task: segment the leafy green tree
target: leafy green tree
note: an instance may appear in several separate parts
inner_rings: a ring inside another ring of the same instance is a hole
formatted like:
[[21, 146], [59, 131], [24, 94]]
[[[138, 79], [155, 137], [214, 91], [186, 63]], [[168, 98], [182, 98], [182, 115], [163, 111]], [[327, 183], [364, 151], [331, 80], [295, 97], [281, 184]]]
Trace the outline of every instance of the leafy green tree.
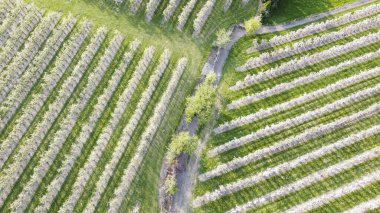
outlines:
[[165, 184], [165, 189], [166, 193], [170, 195], [174, 195], [177, 191], [177, 188], [176, 179], [175, 175], [169, 175], [166, 177]]
[[173, 163], [175, 157], [182, 153], [186, 153], [190, 155], [193, 154], [194, 151], [196, 147], [196, 143], [199, 137], [195, 136], [190, 136], [188, 132], [181, 132], [180, 134], [174, 135], [168, 149], [167, 158], [170, 164]]
[[216, 34], [217, 37], [215, 42], [214, 45], [220, 48], [226, 47], [226, 46], [230, 40], [232, 33], [232, 31], [231, 30], [227, 30], [223, 28], [224, 29], [219, 30]]
[[245, 28], [247, 32], [247, 33], [251, 33], [255, 31], [261, 27], [262, 25], [261, 21], [261, 17], [259, 16], [255, 16], [257, 17], [250, 18], [250, 19], [245, 21], [244, 24]]
[[204, 124], [208, 119], [212, 112], [212, 109], [215, 102], [216, 96], [216, 89], [213, 85], [216, 79], [216, 74], [212, 71], [210, 71], [206, 76], [205, 80], [201, 83], [196, 92], [195, 95], [187, 98], [187, 103], [185, 111], [186, 116], [186, 120], [187, 122], [191, 122], [192, 118], [197, 115], [199, 118], [200, 124]]

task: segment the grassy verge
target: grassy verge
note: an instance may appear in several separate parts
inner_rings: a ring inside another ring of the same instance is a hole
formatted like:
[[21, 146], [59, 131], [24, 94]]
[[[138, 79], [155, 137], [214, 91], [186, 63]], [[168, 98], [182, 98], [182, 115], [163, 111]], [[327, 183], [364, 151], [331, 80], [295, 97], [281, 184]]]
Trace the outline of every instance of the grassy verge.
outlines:
[[345, 5], [345, 4], [354, 2], [356, 0], [320, 0], [316, 1], [312, 0], [280, 0], [277, 8], [271, 11], [271, 16], [265, 21], [269, 24], [275, 24], [290, 21], [296, 19], [302, 18], [310, 15], [319, 13]]

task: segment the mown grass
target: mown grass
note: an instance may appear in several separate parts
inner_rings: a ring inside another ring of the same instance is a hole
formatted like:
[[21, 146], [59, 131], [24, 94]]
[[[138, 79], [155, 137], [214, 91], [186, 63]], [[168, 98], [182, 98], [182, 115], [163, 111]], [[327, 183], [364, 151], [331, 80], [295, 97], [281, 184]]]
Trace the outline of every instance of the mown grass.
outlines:
[[[311, 92], [324, 87], [337, 81], [357, 74], [361, 71], [380, 66], [379, 57], [350, 67], [328, 76], [252, 103], [234, 110], [228, 110], [225, 104], [252, 93], [259, 92], [283, 82], [288, 82], [294, 79], [367, 53], [377, 51], [380, 43], [378, 42], [330, 59], [319, 62], [313, 65], [260, 83], [238, 91], [231, 91], [227, 89], [248, 74], [264, 71], [274, 66], [306, 54], [316, 53], [334, 46], [346, 43], [371, 32], [377, 32], [380, 28], [375, 28], [311, 50], [242, 73], [236, 72], [234, 68], [245, 63], [247, 59], [253, 56], [257, 56], [260, 52], [246, 53], [246, 49], [251, 46], [253, 38], [261, 39], [289, 32], [290, 30], [265, 35], [244, 37], [235, 44], [227, 60], [219, 90], [223, 105], [217, 123], [220, 124], [241, 116], [247, 115], [268, 107], [290, 100], [303, 94]], [[254, 122], [250, 123], [211, 137], [203, 154], [199, 173], [203, 173], [212, 169], [218, 165], [229, 161], [236, 157], [244, 156], [254, 151], [271, 145], [291, 136], [302, 133], [306, 129], [322, 124], [328, 123], [338, 118], [360, 111], [375, 103], [379, 102], [380, 95], [378, 94], [359, 100], [353, 104], [330, 112], [311, 120], [279, 132], [248, 143], [213, 157], [207, 157], [207, 151], [214, 147], [256, 131], [262, 128], [302, 114], [308, 111], [316, 109], [326, 104], [331, 103], [357, 91], [369, 88], [379, 83], [378, 77], [373, 77], [338, 91], [333, 92], [325, 96], [319, 97], [300, 105], [272, 115]], [[290, 171], [253, 185], [217, 200], [195, 209], [196, 212], [223, 212], [267, 193], [281, 186], [294, 181], [308, 174], [353, 156], [365, 150], [378, 146], [379, 134], [366, 139], [300, 166]], [[216, 189], [221, 185], [227, 184], [263, 171], [268, 168], [290, 160], [355, 133], [361, 131], [379, 123], [380, 113], [373, 116], [365, 118], [313, 139], [288, 149], [252, 162], [246, 165], [204, 182], [198, 182], [193, 193], [193, 198]], [[380, 157], [369, 163], [365, 163], [348, 171], [311, 186], [296, 193], [291, 194], [253, 209], [254, 212], [281, 212], [293, 205], [300, 203], [308, 199], [356, 178], [379, 165]], [[349, 24], [331, 29], [306, 37], [310, 38], [341, 29]], [[340, 205], [338, 201], [328, 206], [331, 210], [343, 209], [344, 205]], [[300, 39], [279, 46], [261, 51], [268, 52], [299, 41]], [[375, 193], [361, 199], [367, 200], [375, 196]], [[352, 202], [351, 207], [355, 203], [348, 198], [342, 202]], [[335, 183], [336, 180], [341, 180], [341, 183]], [[333, 18], [329, 17], [321, 20]]]
[[[240, 1], [234, 1], [228, 11], [224, 12], [223, 8], [224, 6], [224, 1], [216, 1], [214, 8], [203, 28], [199, 37], [193, 37], [194, 41], [208, 48], [211, 46], [215, 37], [214, 33], [219, 29], [228, 27], [232, 24], [239, 23], [254, 16], [256, 14], [258, 1], [249, 1], [246, 5], [242, 5]], [[176, 28], [178, 21], [178, 17], [182, 11], [182, 8], [186, 5], [188, 1], [181, 1], [177, 9], [171, 18], [167, 23], [163, 23], [163, 12], [168, 4], [169, 0], [163, 0], [159, 5], [150, 23], [163, 30], [169, 33], [181, 33]], [[135, 15], [131, 15], [129, 12], [130, 5], [128, 1], [124, 1], [120, 6], [116, 7], [112, 0], [99, 0], [97, 4], [110, 7], [122, 13], [126, 13], [131, 18], [138, 21], [145, 20], [145, 11], [148, 0], [143, 0], [138, 11]], [[186, 36], [191, 36], [193, 32], [193, 22], [197, 14], [201, 9], [207, 0], [198, 0], [187, 21], [182, 31]], [[92, 0], [87, 0], [87, 2], [96, 2]]]
[[111, 29], [116, 29], [132, 37], [137, 37], [147, 43], [154, 45], [160, 44], [171, 49], [180, 49], [187, 50], [193, 54], [197, 53], [200, 48], [203, 54], [207, 53], [212, 45], [215, 38], [215, 32], [222, 28], [226, 28], [235, 23], [239, 23], [254, 16], [257, 10], [257, 0], [251, 1], [247, 4], [243, 6], [239, 1], [234, 2], [226, 13], [223, 10], [224, 1], [217, 1], [211, 14], [202, 31], [201, 35], [197, 37], [192, 37], [193, 27], [193, 21], [206, 0], [198, 0], [193, 11], [191, 13], [182, 33], [176, 29], [179, 14], [188, 1], [182, 1], [172, 17], [167, 24], [162, 22], [162, 14], [169, 0], [163, 0], [159, 5], [151, 22], [145, 22], [145, 10], [148, 0], [143, 0], [136, 14], [131, 14], [129, 11], [130, 6], [129, 1], [125, 0], [120, 6], [115, 6], [113, 0], [62, 0], [54, 0], [50, 1], [44, 0], [24, 0], [27, 2], [33, 2], [38, 6], [44, 8], [48, 8], [52, 10], [61, 11], [66, 14], [70, 12], [75, 15], [79, 15], [87, 18], [94, 22], [96, 26], [100, 26], [104, 25]]
[[[118, 53], [108, 69], [107, 70], [102, 80], [92, 95], [84, 110], [82, 112], [74, 127], [72, 132], [78, 133], [78, 126], [86, 121], [85, 117], [89, 115], [90, 110], [92, 110], [94, 106], [97, 101], [97, 97], [98, 97], [102, 94], [104, 89], [107, 87], [108, 81], [111, 77], [114, 71], [118, 68], [121, 58], [125, 51], [128, 51], [125, 46], [120, 48]], [[48, 173], [45, 177], [46, 178], [43, 182], [48, 184], [52, 178], [56, 175], [57, 171], [60, 167], [64, 159], [64, 155], [68, 153], [70, 149], [72, 144], [75, 142], [75, 138], [72, 137], [72, 134], [70, 134], [67, 139], [55, 161]], [[59, 121], [56, 121], [57, 125], [54, 126], [50, 134], [46, 140], [46, 144], [52, 141], [54, 134], [59, 128]], [[36, 206], [39, 196], [44, 195], [41, 191], [41, 194], [35, 193], [39, 195], [34, 197], [35, 202], [31, 202], [31, 207]], [[128, 79], [130, 72], [125, 72], [123, 78]], [[46, 191], [44, 184], [42, 184], [39, 190]], [[104, 46], [108, 45], [108, 42], [105, 42]], [[95, 62], [93, 69], [97, 64]], [[127, 41], [123, 43], [127, 43], [131, 41]], [[98, 57], [102, 57], [101, 53]], [[79, 163], [77, 161], [76, 165]]]
[[298, 19], [314, 14], [320, 13], [335, 8], [345, 5], [345, 4], [354, 2], [356, 0], [317, 0], [319, 1], [311, 0], [279, 0], [278, 7], [271, 11], [270, 17], [266, 19], [266, 24], [275, 24], [290, 21], [294, 19]]
[[[361, 33], [350, 36], [338, 41], [295, 55], [291, 57], [285, 58], [278, 61], [261, 66], [248, 71], [242, 72], [238, 72], [234, 70], [230, 70], [231, 73], [225, 75], [226, 82], [222, 84], [220, 89], [223, 93], [224, 102], [230, 102], [237, 99], [244, 97], [250, 94], [259, 92], [272, 87], [280, 83], [287, 82], [301, 76], [303, 76], [311, 72], [315, 72], [327, 67], [334, 65], [354, 57], [360, 56], [360, 53], [366, 51], [365, 47], [371, 49], [373, 45], [378, 45], [378, 42], [359, 48], [354, 51], [347, 53], [339, 55], [330, 59], [324, 60], [321, 61], [301, 69], [295, 70], [290, 72], [264, 81], [241, 89], [236, 91], [229, 90], [229, 87], [235, 84], [239, 80], [243, 80], [245, 76], [252, 74], [256, 74], [270, 69], [271, 68], [294, 59], [299, 58], [306, 55], [311, 55], [322, 51], [327, 50], [337, 45], [342, 45], [346, 43], [367, 35], [371, 33], [377, 32], [380, 28], [376, 28]], [[226, 113], [230, 113], [237, 110], [226, 110], [225, 109]], [[237, 63], [236, 66], [243, 64], [247, 60], [245, 60], [240, 63]]]
[[[231, 150], [215, 157], [216, 158], [211, 158], [204, 161], [202, 171], [206, 171], [214, 168], [217, 164], [227, 162], [231, 160], [235, 157], [239, 157], [244, 156], [254, 151], [271, 145], [275, 143], [280, 142], [285, 138], [298, 134], [302, 132], [306, 129], [319, 124], [331, 122], [336, 119], [353, 113], [364, 109], [370, 105], [379, 101], [380, 95], [375, 95], [375, 96], [362, 100], [350, 106], [339, 109], [311, 121], [290, 128], [286, 130], [281, 131], [276, 134], [265, 137], [259, 140], [256, 140], [249, 143], [233, 150]], [[226, 183], [232, 181], [238, 177], [244, 177], [248, 175], [253, 172], [257, 171], [256, 167], [255, 170], [251, 170], [248, 165], [255, 165], [257, 162], [252, 162], [248, 164], [247, 168], [242, 167], [228, 173], [219, 177], [213, 179], [201, 185], [205, 185], [202, 188], [210, 189], [222, 183]], [[297, 156], [297, 153], [292, 152], [292, 156]], [[332, 134], [336, 134], [335, 129]], [[265, 166], [271, 166], [266, 164]], [[289, 149], [292, 150], [293, 148]]]
[[[315, 212], [320, 212], [323, 210], [333, 212], [342, 212], [357, 205], [359, 203], [367, 201], [374, 198], [380, 194], [380, 181], [374, 183], [355, 191], [351, 193], [345, 195], [339, 198], [333, 200], [327, 204], [325, 204], [311, 211], [312, 212], [317, 213]], [[379, 209], [375, 210], [372, 212], [378, 212]], [[373, 211], [368, 211], [371, 212]]]
[[[104, 169], [104, 167], [108, 162], [112, 156], [115, 147], [121, 135], [123, 129], [128, 122], [134, 111], [140, 98], [141, 98], [141, 94], [148, 84], [142, 83], [139, 87], [138, 91], [132, 99], [128, 108], [125, 112], [118, 126], [115, 130], [103, 155], [89, 181], [86, 186], [84, 193], [82, 196], [80, 204], [78, 203], [76, 211], [81, 212], [87, 203], [88, 199], [89, 199], [97, 181]], [[144, 114], [149, 113], [151, 109], [157, 102], [157, 94], [162, 94], [162, 90], [168, 77], [167, 71], [162, 78], [159, 85], [152, 98]], [[141, 82], [147, 82], [155, 67], [156, 63], [152, 63], [146, 73], [145, 73]], [[127, 149], [130, 150], [132, 145], [130, 142]], [[112, 176], [116, 176], [116, 172], [120, 172], [118, 168]], [[143, 116], [140, 122], [146, 121]], [[132, 154], [127, 152], [123, 156]], [[159, 56], [156, 53], [156, 60]], [[144, 127], [147, 125], [145, 123]]]
[[[111, 63], [111, 68], [108, 69], [105, 74], [103, 79], [107, 79], [101, 82], [99, 86], [95, 90], [92, 97], [88, 102], [86, 106], [78, 118], [77, 121], [67, 139], [56, 159], [42, 181], [32, 200], [31, 204], [29, 205], [29, 209], [33, 209], [38, 203], [38, 199], [46, 192], [46, 188], [52, 180], [57, 173], [57, 171], [61, 166], [64, 159], [65, 154], [67, 154], [69, 150], [68, 147], [70, 147], [75, 140], [75, 136], [74, 135], [78, 136], [80, 129], [82, 123], [84, 123], [91, 112], [97, 101], [97, 97], [102, 94], [103, 90], [107, 85], [107, 81], [110, 77], [112, 75], [112, 71], [116, 68], [116, 64], [112, 65]], [[89, 70], [93, 70], [97, 66], [98, 62], [103, 54], [105, 49], [109, 43], [109, 40], [112, 35], [108, 35], [108, 41], [103, 42], [98, 52], [95, 56], [88, 69]], [[49, 143], [59, 127], [59, 121], [65, 117], [68, 112], [66, 107], [61, 116], [57, 120], [52, 128], [49, 135], [45, 139], [45, 143]], [[84, 86], [87, 82], [88, 73], [83, 78], [78, 87]], [[72, 96], [71, 102], [78, 100], [76, 96], [80, 93], [78, 89], [77, 93], [73, 93]], [[131, 73], [125, 72], [123, 77], [128, 78]], [[119, 56], [123, 50], [120, 50], [118, 54]], [[118, 56], [115, 57], [118, 58]]]
[[[349, 86], [343, 89], [331, 93], [327, 96], [320, 96], [290, 109], [274, 114], [262, 119], [216, 135], [213, 138], [215, 139], [215, 143], [211, 143], [212, 146], [221, 144], [232, 139], [236, 136], [242, 136], [265, 126], [266, 125], [276, 123], [282, 120], [299, 115], [309, 110], [312, 110], [322, 105], [339, 99], [358, 89], [363, 89], [369, 85], [374, 85], [366, 80], [363, 82], [360, 82]], [[369, 60], [368, 62], [356, 65], [347, 69], [341, 71], [333, 75], [325, 77], [304, 86], [303, 85], [273, 96], [254, 103], [251, 106], [251, 112], [247, 106], [244, 111], [241, 112], [241, 116], [258, 111], [260, 109], [264, 109], [285, 102], [302, 95], [305, 93], [310, 93], [316, 90], [323, 88], [340, 80], [351, 77], [365, 71], [379, 66], [379, 62]], [[372, 80], [377, 81], [377, 77]], [[239, 115], [238, 111], [235, 115]]]
[[[38, 6], [63, 12], [65, 17], [70, 11], [76, 16], [89, 18], [94, 24], [94, 29], [105, 24], [108, 29], [112, 31], [116, 29], [120, 31], [126, 36], [126, 40], [131, 40], [136, 38], [142, 41], [144, 48], [150, 45], [158, 46], [157, 51], [153, 64], [157, 63], [158, 56], [164, 47], [170, 48], [173, 53], [170, 67], [173, 68], [179, 58], [183, 56], [187, 57], [189, 61], [188, 67], [173, 101], [170, 106], [167, 120], [172, 122], [166, 121], [160, 130], [165, 129], [169, 132], [173, 133], [177, 125], [184, 106], [184, 98], [190, 93], [194, 86], [202, 63], [205, 59], [206, 55], [206, 48], [198, 43], [191, 37], [180, 33], [169, 31], [164, 27], [146, 23], [125, 13], [118, 13], [107, 6], [103, 7], [94, 1], [32, 1]], [[53, 178], [60, 166], [65, 154], [67, 153], [79, 131], [82, 124], [88, 116], [96, 102], [96, 97], [100, 95], [103, 89], [107, 85], [107, 81], [118, 63], [118, 59], [111, 65], [101, 83], [79, 118], [74, 128], [73, 132], [66, 141], [60, 153], [39, 188], [28, 209], [33, 209], [38, 203], [50, 182]], [[108, 120], [110, 114], [115, 106], [116, 101], [130, 76], [133, 70], [129, 68], [113, 97], [102, 117], [98, 122], [97, 127], [86, 146], [84, 152], [85, 154], [81, 156], [53, 205], [53, 209], [57, 210], [57, 203], [63, 203], [65, 196], [69, 194], [70, 186], [75, 179], [76, 174], [90, 152], [102, 128]], [[48, 146], [54, 134], [59, 128], [59, 123], [67, 113], [67, 107], [54, 123], [48, 135], [43, 142], [38, 151], [31, 161], [20, 179], [4, 207], [8, 208], [11, 201], [15, 200], [22, 187], [29, 179], [33, 170], [33, 165], [36, 165], [42, 154]], [[151, 69], [141, 81], [141, 85], [126, 111], [126, 114], [120, 123], [125, 125], [134, 109], [151, 72]], [[147, 121], [158, 100], [159, 95], [163, 92], [165, 85], [161, 82], [159, 88], [144, 114], [143, 123]], [[162, 152], [154, 153], [156, 158], [155, 162], [160, 163], [169, 138], [167, 134], [162, 135], [158, 134], [157, 137], [160, 142], [159, 147]], [[156, 189], [157, 194], [151, 194], [151, 188], [147, 188], [146, 199], [150, 200], [146, 202], [142, 201], [142, 205], [148, 207], [153, 211], [157, 211], [157, 206], [151, 206], [152, 201], [156, 201], [158, 189]], [[157, 172], [160, 167], [155, 164], [154, 170], [155, 174], [147, 175], [150, 183], [156, 183], [159, 177]], [[37, 120], [40, 120], [47, 109], [47, 104], [37, 116], [35, 123], [34, 121], [31, 129], [37, 124]], [[10, 122], [1, 138], [5, 138], [11, 130], [14, 123]], [[130, 67], [134, 67], [142, 53], [142, 48], [135, 58]], [[53, 91], [49, 97], [47, 103], [52, 102], [57, 91]], [[67, 106], [71, 105], [73, 100], [77, 97], [78, 92], [74, 92]], [[16, 114], [12, 119], [13, 122], [22, 114], [22, 110], [18, 110]], [[116, 133], [112, 138], [110, 144], [115, 145], [118, 138]], [[21, 107], [25, 107], [30, 101], [30, 94]], [[142, 133], [144, 125], [139, 125], [139, 127], [137, 135]], [[162, 82], [166, 82], [169, 77], [169, 72], [163, 77]], [[91, 187], [96, 180], [95, 175], [89, 184]], [[119, 135], [124, 125], [120, 125], [117, 130]], [[101, 162], [103, 166], [108, 158], [103, 157]], [[38, 91], [38, 86], [34, 86], [32, 94]], [[96, 174], [99, 174], [103, 169], [103, 167], [99, 167]], [[66, 72], [62, 79], [67, 79], [69, 72]], [[54, 63], [54, 59], [53, 61], [47, 70], [51, 70]], [[108, 150], [108, 157], [112, 151], [112, 145]], [[86, 80], [82, 80], [79, 87], [83, 86]], [[90, 190], [84, 197], [88, 197], [92, 191]], [[56, 88], [59, 88], [63, 80], [61, 80]], [[158, 184], [150, 186], [158, 188]], [[120, 51], [117, 58], [120, 58]], [[134, 150], [129, 148], [131, 153]], [[39, 80], [36, 85], [40, 84]], [[92, 62], [95, 64], [96, 60]], [[30, 134], [31, 130], [27, 133]]]
[[[23, 174], [13, 189], [11, 196], [8, 196], [8, 200], [9, 202], [17, 198], [18, 193], [22, 191], [22, 186], [28, 181], [30, 177], [33, 173], [33, 170], [42, 155], [48, 148], [49, 143], [45, 141], [53, 131], [55, 126], [59, 125], [59, 120], [60, 122], [66, 113], [67, 115], [69, 107], [74, 101], [84, 87], [86, 83], [86, 79], [95, 66], [98, 60], [95, 58], [87, 69], [83, 77], [72, 94], [70, 98], [66, 103], [63, 110], [62, 110], [45, 137], [44, 141], [42, 141], [37, 152], [36, 152], [26, 168], [23, 172]], [[47, 100], [44, 105], [36, 116], [33, 122], [28, 130], [20, 141], [19, 145], [10, 157], [6, 165], [17, 159], [11, 158], [15, 154], [20, 146], [20, 145], [24, 144], [24, 140], [33, 132], [35, 128], [42, 119], [47, 110], [48, 110], [49, 106], [56, 98], [59, 90], [64, 81], [69, 77], [84, 50], [92, 37], [90, 35], [83, 44], [71, 64], [66, 71], [54, 89], [50, 94]], [[98, 51], [98, 56], [105, 50], [104, 44]], [[3, 207], [7, 207], [8, 204], [3, 206]]]
[[[99, 119], [97, 127], [85, 147], [83, 153], [77, 162], [52, 206], [52, 210], [57, 211], [59, 207], [65, 200], [71, 191], [71, 187], [75, 180], [78, 171], [84, 163], [103, 127], [107, 122], [119, 96], [125, 87], [142, 53], [143, 49], [148, 46], [144, 45], [140, 49], [132, 64], [128, 68], [110, 102], [101, 119]], [[124, 116], [121, 120], [119, 125], [110, 141], [109, 145], [106, 150], [89, 182], [75, 211], [81, 212], [85, 205], [99, 176], [103, 170], [105, 165], [111, 156], [114, 147], [120, 136], [122, 130], [132, 114], [135, 108], [143, 90], [147, 85], [146, 83], [158, 62], [158, 58], [162, 52], [162, 49], [157, 49], [155, 56], [148, 70], [144, 75], [139, 86], [132, 98]], [[91, 99], [82, 113], [74, 129], [74, 134], [70, 135], [55, 162], [44, 179], [28, 209], [33, 209], [38, 203], [38, 198], [42, 196], [45, 191], [48, 184], [56, 174], [64, 158], [64, 154], [68, 153], [72, 143], [80, 128], [80, 124], [84, 122], [86, 117], [91, 112], [91, 108], [95, 105], [97, 97], [101, 94], [102, 90], [106, 87], [108, 79], [111, 77], [113, 70], [117, 67], [119, 58], [121, 57], [123, 51], [120, 50], [115, 60], [108, 70], [100, 85], [99, 85]], [[173, 69], [182, 54], [174, 53], [169, 67], [161, 81], [148, 107], [143, 116], [141, 123], [138, 127], [137, 137], [141, 135], [152, 112], [160, 96], [166, 87], [166, 82], [168, 81], [171, 74], [170, 70]], [[177, 102], [170, 111], [175, 111], [177, 122], [166, 123], [165, 128], [172, 132], [174, 131], [179, 118], [183, 108], [184, 97], [191, 91], [194, 85], [187, 82], [195, 82], [197, 70], [186, 72], [180, 85], [187, 85], [184, 87], [180, 87], [180, 94], [176, 94], [175, 102], [182, 99], [179, 105]], [[138, 145], [135, 138], [134, 145], [129, 145], [127, 153], [129, 158], [134, 152], [134, 148], [130, 148]], [[33, 167], [31, 162], [25, 172], [29, 177]], [[165, 143], [169, 138], [165, 137], [160, 150], [165, 150]], [[147, 177], [154, 179], [160, 177], [156, 175], [148, 175]], [[56, 121], [55, 132], [59, 127], [59, 121]], [[146, 205], [153, 210], [157, 208], [157, 206]], [[111, 188], [109, 194], [112, 195], [114, 188]], [[123, 170], [117, 170], [121, 176]], [[33, 159], [35, 164], [39, 161], [37, 159]], [[44, 148], [39, 148], [42, 154]], [[105, 202], [103, 208], [109, 205]], [[20, 182], [29, 180], [25, 178]], [[54, 131], [51, 131], [50, 140], [52, 135]], [[159, 153], [163, 157], [163, 151]], [[45, 142], [46, 147], [49, 142]], [[114, 182], [114, 186], [116, 184], [119, 182]], [[128, 161], [123, 164], [127, 165]]]
[[[72, 1], [44, 0], [26, 0], [34, 3], [38, 6], [54, 10], [62, 11], [65, 15], [71, 12], [77, 16], [89, 18], [94, 24], [94, 28], [104, 25], [109, 29], [116, 29], [126, 35], [126, 42], [136, 38], [142, 40], [143, 44], [135, 58], [128, 68], [122, 79], [107, 108], [97, 123], [95, 130], [84, 148], [83, 153], [78, 160], [53, 204], [51, 211], [56, 211], [70, 193], [78, 172], [86, 160], [104, 126], [106, 125], [115, 106], [118, 97], [121, 93], [132, 73], [133, 69], [142, 53], [143, 47], [154, 45], [158, 47], [155, 58], [156, 60], [163, 47], [169, 47], [174, 53], [170, 67], [170, 71], [179, 57], [184, 56], [188, 57], [190, 61], [189, 66], [183, 77], [171, 102], [168, 110], [163, 120], [140, 170], [131, 187], [121, 210], [125, 212], [137, 203], [141, 203], [143, 212], [156, 212], [158, 208], [157, 204], [160, 167], [167, 143], [174, 132], [184, 108], [184, 97], [191, 93], [203, 62], [214, 38], [214, 32], [219, 29], [241, 21], [254, 15], [256, 8], [257, 1], [250, 1], [249, 5], [243, 8], [236, 0], [227, 13], [221, 12], [224, 1], [218, 1], [199, 39], [190, 37], [192, 30], [192, 22], [205, 0], [199, 0], [185, 27], [185, 33], [179, 33], [174, 29], [176, 22], [174, 18], [169, 24], [162, 25], [160, 15], [165, 7], [167, 0], [162, 1], [151, 24], [142, 21], [147, 0], [144, 0], [137, 15], [130, 15], [127, 11], [127, 4], [117, 9], [113, 7], [110, 0], [76, 0]], [[165, 88], [171, 72], [166, 71], [141, 120], [128, 147], [113, 176], [106, 191], [103, 195], [97, 211], [106, 211], [109, 200], [113, 197], [113, 191], [120, 181], [123, 170], [127, 165], [137, 146], [141, 135], [161, 94]], [[96, 99], [107, 85], [106, 79], [110, 78], [121, 57], [121, 50], [111, 65], [102, 81], [95, 91], [85, 109], [81, 114], [72, 132], [69, 136], [56, 160], [37, 191], [28, 210], [32, 210], [38, 204], [38, 200], [46, 190], [47, 186], [53, 178], [60, 166], [64, 156], [70, 149], [83, 124], [97, 101]], [[144, 76], [124, 115], [118, 127], [115, 131], [97, 168], [89, 181], [75, 210], [77, 212], [81, 212], [85, 206], [99, 177], [110, 157], [123, 128], [131, 116], [154, 66], [151, 65], [150, 70]], [[7, 201], [6, 208], [16, 196], [30, 177], [34, 167], [49, 144], [54, 134], [59, 128], [59, 123], [68, 112], [66, 107], [55, 122], [36, 154], [31, 161]], [[77, 90], [73, 94], [67, 106], [71, 105], [86, 81], [85, 77], [80, 83]], [[37, 117], [31, 128], [32, 129], [42, 117], [47, 108], [46, 104]], [[52, 103], [56, 89], [49, 97], [47, 103]], [[100, 53], [91, 64], [91, 69], [99, 58]], [[15, 121], [21, 113], [19, 110], [12, 120]], [[22, 106], [30, 101], [30, 94]], [[67, 78], [69, 72], [65, 72], [63, 79]], [[12, 129], [12, 122], [6, 131]], [[104, 51], [105, 45], [103, 44], [101, 52]], [[38, 87], [34, 87], [33, 92], [37, 91]], [[184, 5], [186, 1], [182, 2], [180, 7]], [[47, 70], [52, 69], [51, 64]], [[59, 85], [63, 84], [61, 79]], [[177, 10], [176, 15], [181, 11]]]
[[[237, 192], [226, 196], [219, 200], [211, 202], [198, 209], [201, 211], [207, 211], [213, 209], [217, 209], [217, 211], [225, 211], [232, 208], [236, 205], [243, 204], [253, 199], [264, 195], [280, 187], [291, 183], [312, 173], [347, 159], [351, 158], [360, 153], [378, 146], [380, 135], [378, 134], [351, 145], [335, 151], [290, 170], [280, 175], [275, 176], [268, 179], [252, 185]], [[260, 206], [254, 208], [254, 211], [267, 211], [276, 212], [284, 210], [284, 205], [288, 203], [283, 201], [286, 198], [292, 201], [297, 201], [298, 204], [311, 198], [309, 196], [297, 196], [297, 194], [306, 192], [313, 193], [316, 197], [320, 192], [306, 189], [300, 189], [298, 193], [293, 193]], [[329, 187], [323, 188], [325, 180], [311, 185], [322, 190], [330, 190], [344, 183], [342, 182], [336, 183]], [[362, 121], [356, 124], [355, 129], [365, 127], [369, 125], [367, 121]], [[375, 160], [375, 167], [369, 167], [372, 168], [376, 168], [380, 162], [380, 158], [378, 156]], [[359, 168], [368, 169], [366, 168], [370, 163], [366, 162], [361, 164]], [[288, 201], [290, 207], [296, 203]], [[303, 151], [304, 147], [300, 147], [297, 151]], [[313, 143], [310, 143], [305, 146], [313, 146]], [[375, 115], [378, 119], [379, 114]], [[269, 209], [268, 206], [274, 206]], [[326, 140], [326, 136], [322, 137]], [[332, 176], [335, 178], [340, 176]], [[374, 121], [374, 118], [369, 120]], [[280, 156], [276, 156], [275, 161], [278, 157]], [[267, 166], [264, 168], [268, 168], [268, 164]], [[350, 171], [351, 169], [346, 170]]]
[[[337, 188], [343, 185], [360, 179], [360, 177], [378, 168], [380, 164], [380, 158], [379, 157], [355, 166], [340, 173], [340, 174], [329, 177], [312, 185], [295, 192], [294, 192], [279, 199], [278, 202], [271, 202], [266, 205], [257, 208], [257, 211], [264, 209], [275, 211], [283, 210], [288, 208], [294, 205], [299, 204], [321, 194]], [[323, 165], [323, 162], [320, 163]]]

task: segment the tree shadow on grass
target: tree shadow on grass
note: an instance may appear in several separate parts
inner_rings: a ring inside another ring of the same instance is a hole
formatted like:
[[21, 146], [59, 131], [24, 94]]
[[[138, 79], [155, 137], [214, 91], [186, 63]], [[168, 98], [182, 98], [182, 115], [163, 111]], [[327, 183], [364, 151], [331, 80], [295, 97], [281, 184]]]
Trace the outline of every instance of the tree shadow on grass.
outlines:
[[278, 6], [271, 11], [270, 17], [266, 19], [266, 24], [276, 24], [291, 21], [291, 20], [303, 18], [310, 15], [323, 12], [333, 8], [353, 1], [354, 0], [343, 0], [341, 1], [335, 0], [284, 0], [279, 0]]

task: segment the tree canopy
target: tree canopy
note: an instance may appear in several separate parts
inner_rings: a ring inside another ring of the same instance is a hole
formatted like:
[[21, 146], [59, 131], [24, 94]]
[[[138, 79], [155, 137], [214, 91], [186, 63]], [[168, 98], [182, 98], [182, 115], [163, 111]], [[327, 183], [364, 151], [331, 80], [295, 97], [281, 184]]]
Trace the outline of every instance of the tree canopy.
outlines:
[[166, 193], [170, 194], [171, 195], [175, 194], [177, 191], [177, 187], [175, 175], [171, 175], [167, 176], [167, 177], [165, 181], [165, 189]]
[[214, 45], [221, 48], [226, 46], [230, 40], [232, 32], [231, 30], [227, 30], [223, 28], [224, 29], [219, 30], [216, 34], [217, 37], [215, 42]]
[[172, 163], [175, 157], [179, 155], [181, 152], [186, 153], [190, 155], [194, 152], [198, 138], [197, 136], [190, 136], [188, 132], [181, 132], [173, 137], [168, 149], [167, 157], [170, 163]]
[[262, 24], [261, 21], [261, 17], [259, 16], [255, 16], [257, 17], [254, 17], [250, 19], [245, 21], [244, 24], [245, 28], [247, 32], [247, 33], [251, 33], [255, 31], [260, 28]]
[[209, 72], [206, 77], [204, 81], [199, 86], [194, 96], [188, 97], [187, 99], [187, 103], [185, 111], [186, 116], [186, 120], [187, 122], [191, 122], [192, 118], [197, 115], [199, 118], [200, 124], [204, 124], [208, 119], [212, 112], [212, 109], [215, 102], [216, 96], [216, 89], [213, 85], [216, 79], [216, 76], [214, 72]]

